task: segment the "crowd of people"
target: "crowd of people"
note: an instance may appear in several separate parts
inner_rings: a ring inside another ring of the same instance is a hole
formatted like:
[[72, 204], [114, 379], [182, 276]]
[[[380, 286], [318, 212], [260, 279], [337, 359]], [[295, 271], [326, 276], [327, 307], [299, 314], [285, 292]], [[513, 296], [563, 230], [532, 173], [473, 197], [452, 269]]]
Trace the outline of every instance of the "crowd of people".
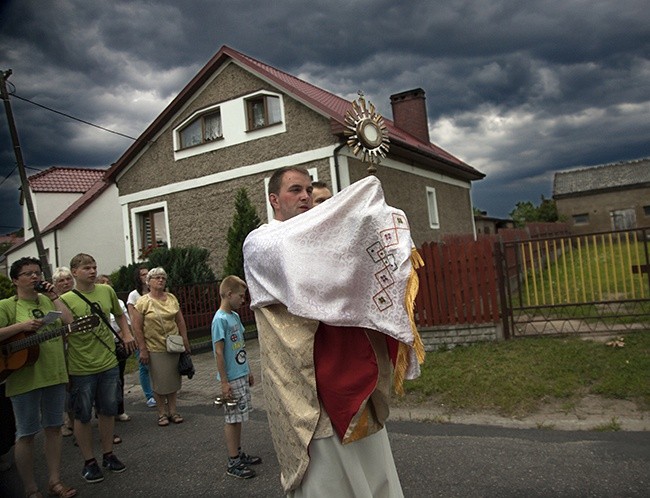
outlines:
[[[409, 322], [407, 307], [383, 290], [392, 306], [380, 305], [374, 288], [376, 273], [367, 257], [387, 271], [390, 258], [394, 288], [403, 293], [411, 270], [409, 236], [402, 237], [402, 247], [382, 248], [382, 255], [375, 259], [368, 244], [387, 231], [408, 228], [402, 213], [385, 205], [377, 180], [335, 197], [341, 200], [321, 207], [332, 195], [326, 184], [312, 182], [307, 171], [299, 167], [286, 167], [273, 173], [268, 188], [275, 219], [250, 233], [243, 246], [246, 280], [232, 275], [223, 278], [220, 285], [220, 305], [213, 318], [211, 329], [215, 371], [221, 394], [216, 401], [224, 407], [225, 474], [244, 480], [256, 476], [252, 467], [263, 460], [242, 450], [242, 425], [252, 407], [250, 389], [255, 382], [246, 357], [243, 326], [237, 312], [249, 291], [257, 326], [262, 364], [262, 384], [267, 406], [271, 435], [280, 467], [280, 479], [287, 496], [403, 496], [384, 424], [388, 414], [388, 393], [394, 370], [400, 381], [413, 374], [417, 334]], [[136, 267], [134, 286], [125, 303], [118, 298], [107, 275], [99, 275], [94, 257], [81, 253], [72, 258], [69, 268], [57, 268], [52, 283], [44, 282], [40, 260], [27, 257], [13, 263], [9, 272], [17, 294], [0, 302], [0, 343], [5, 347], [37, 332], [40, 352], [36, 360], [25, 359], [11, 365], [5, 357], [0, 386], [0, 471], [11, 463], [5, 457], [14, 443], [14, 458], [27, 497], [41, 497], [33, 471], [35, 434], [44, 431], [49, 495], [72, 498], [78, 491], [60, 479], [62, 437], [73, 435], [82, 457], [81, 477], [90, 484], [103, 481], [105, 472], [123, 473], [127, 466], [113, 451], [122, 440], [115, 432], [115, 420], [129, 422], [123, 400], [125, 356], [134, 352], [138, 359], [140, 381], [146, 405], [157, 410], [157, 426], [184, 423], [176, 402], [181, 383], [178, 358], [191, 351], [185, 320], [178, 300], [168, 289], [165, 269]], [[98, 317], [87, 334], [74, 334], [73, 327], [91, 316]], [[93, 445], [93, 421], [96, 417], [100, 439], [101, 467]], [[305, 273], [305, 243], [313, 265]]]
[[[124, 373], [128, 354], [135, 352], [139, 357], [141, 383], [147, 406], [171, 410], [170, 419], [177, 424], [183, 421], [176, 408], [175, 395], [180, 387], [180, 376], [177, 369], [166, 366], [178, 361], [178, 355], [165, 352], [165, 335], [181, 336], [184, 350], [190, 351], [184, 320], [176, 298], [165, 290], [165, 269], [138, 267], [135, 277], [136, 288], [129, 295], [127, 307], [112, 288], [110, 276], [97, 274], [97, 263], [91, 255], [81, 253], [72, 258], [69, 268], [61, 267], [53, 271], [52, 283], [44, 281], [40, 259], [23, 257], [11, 264], [10, 274], [16, 296], [0, 301], [0, 341], [2, 345], [0, 398], [0, 472], [11, 468], [10, 450], [14, 447], [14, 460], [27, 497], [41, 497], [33, 471], [35, 436], [43, 430], [45, 442], [44, 452], [48, 470], [48, 495], [72, 498], [78, 491], [60, 480], [62, 437], [73, 436], [83, 459], [81, 475], [86, 482], [102, 482], [105, 471], [122, 473], [127, 467], [113, 452], [114, 445], [123, 441], [114, 431], [115, 421], [127, 422], [131, 419], [124, 407]], [[101, 468], [93, 446], [93, 418], [97, 419], [100, 440]], [[127, 355], [117, 357], [120, 344]], [[88, 317], [97, 317], [90, 323]]]

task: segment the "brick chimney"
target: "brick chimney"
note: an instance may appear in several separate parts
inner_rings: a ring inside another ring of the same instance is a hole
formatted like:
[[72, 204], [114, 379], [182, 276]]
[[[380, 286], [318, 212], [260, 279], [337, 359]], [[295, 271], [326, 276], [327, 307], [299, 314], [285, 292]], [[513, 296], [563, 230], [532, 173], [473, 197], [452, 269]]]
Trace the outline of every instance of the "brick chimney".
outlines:
[[393, 116], [393, 121], [396, 126], [426, 143], [430, 143], [426, 105], [425, 93], [423, 89], [419, 88], [392, 95], [390, 98]]

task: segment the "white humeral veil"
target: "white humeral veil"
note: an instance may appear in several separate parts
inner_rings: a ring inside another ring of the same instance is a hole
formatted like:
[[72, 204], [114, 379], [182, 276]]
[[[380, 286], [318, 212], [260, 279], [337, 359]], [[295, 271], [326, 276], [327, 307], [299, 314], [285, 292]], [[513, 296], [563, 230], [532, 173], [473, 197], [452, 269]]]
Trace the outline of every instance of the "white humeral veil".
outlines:
[[[417, 334], [408, 311], [407, 292], [413, 269], [412, 257], [414, 249], [407, 218], [403, 212], [386, 204], [380, 181], [372, 175], [353, 184], [325, 202], [300, 215], [283, 222], [266, 224], [250, 233], [243, 245], [246, 279], [251, 297], [251, 308], [262, 308], [272, 304], [283, 303], [291, 314], [333, 325], [369, 328], [388, 335], [407, 345], [414, 346]], [[419, 376], [419, 362], [412, 346], [404, 377], [408, 379]]]

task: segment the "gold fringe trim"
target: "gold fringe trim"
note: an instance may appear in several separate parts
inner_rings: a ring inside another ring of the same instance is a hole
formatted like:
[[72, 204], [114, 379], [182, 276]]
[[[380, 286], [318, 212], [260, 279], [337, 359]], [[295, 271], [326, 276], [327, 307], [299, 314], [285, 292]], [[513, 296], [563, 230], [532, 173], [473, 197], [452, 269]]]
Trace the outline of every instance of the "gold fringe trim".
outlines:
[[[419, 280], [416, 270], [425, 264], [416, 248], [412, 248], [410, 260], [412, 265], [405, 293], [404, 302], [409, 318], [414, 339], [413, 347], [415, 351], [417, 360], [419, 364], [423, 364], [425, 357], [425, 353], [423, 344], [415, 323], [414, 312], [415, 301], [419, 288]], [[408, 366], [411, 346], [400, 342], [397, 357], [394, 375], [393, 385], [395, 392], [399, 395], [403, 395], [404, 391], [403, 384]]]

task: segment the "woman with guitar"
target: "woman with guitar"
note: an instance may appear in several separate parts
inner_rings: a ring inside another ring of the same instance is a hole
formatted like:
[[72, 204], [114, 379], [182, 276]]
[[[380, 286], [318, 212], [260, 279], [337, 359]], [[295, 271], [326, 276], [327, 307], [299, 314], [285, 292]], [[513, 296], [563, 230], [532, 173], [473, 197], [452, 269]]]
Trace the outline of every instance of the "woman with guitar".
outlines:
[[[61, 336], [68, 330], [63, 324], [69, 324], [74, 320], [71, 312], [59, 298], [52, 284], [42, 281], [42, 270], [40, 260], [26, 256], [13, 263], [10, 270], [10, 276], [16, 288], [16, 296], [0, 301], [0, 338], [2, 350], [0, 357], [0, 378], [6, 376], [6, 391], [12, 402], [16, 423], [15, 460], [27, 497], [42, 497], [35, 479], [33, 467], [34, 437], [43, 428], [45, 437], [45, 454], [49, 475], [49, 494], [65, 498], [76, 496], [76, 490], [62, 483], [60, 479], [60, 470], [62, 438], [60, 428], [63, 423], [64, 404], [68, 379]], [[26, 347], [16, 346], [20, 339], [28, 339]], [[54, 337], [43, 341], [38, 338], [43, 334]]]

